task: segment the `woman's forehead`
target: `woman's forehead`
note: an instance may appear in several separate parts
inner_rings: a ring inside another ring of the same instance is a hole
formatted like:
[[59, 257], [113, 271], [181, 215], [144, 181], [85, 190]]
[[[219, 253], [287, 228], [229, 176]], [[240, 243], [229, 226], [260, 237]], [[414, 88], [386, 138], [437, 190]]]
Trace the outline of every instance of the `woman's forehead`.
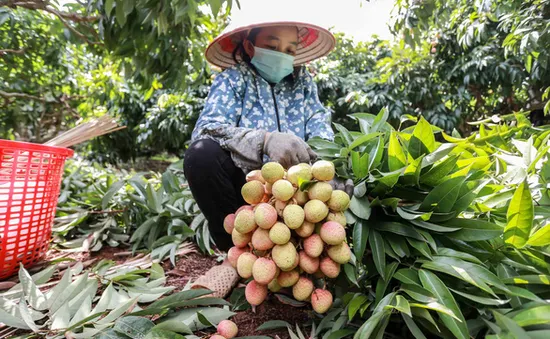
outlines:
[[273, 26], [271, 27], [263, 27], [259, 33], [257, 38], [265, 38], [272, 37], [283, 38], [286, 40], [294, 40], [296, 43], [298, 40], [298, 30], [296, 26]]

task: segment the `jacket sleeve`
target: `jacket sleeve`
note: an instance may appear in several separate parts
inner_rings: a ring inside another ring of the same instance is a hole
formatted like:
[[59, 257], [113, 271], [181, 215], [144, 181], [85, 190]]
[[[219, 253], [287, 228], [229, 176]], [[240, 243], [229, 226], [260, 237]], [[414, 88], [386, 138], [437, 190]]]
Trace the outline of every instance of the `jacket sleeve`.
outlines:
[[263, 147], [266, 131], [241, 127], [237, 127], [238, 121], [243, 104], [242, 103], [243, 98], [239, 94], [234, 85], [243, 84], [243, 79], [232, 79], [238, 71], [234, 70], [229, 70], [218, 75], [215, 79], [206, 100], [204, 109], [200, 115], [193, 132], [192, 139], [197, 140], [207, 138], [211, 139], [219, 143], [222, 148], [230, 152], [231, 156], [237, 167], [247, 170], [255, 169], [262, 166]]
[[331, 126], [331, 111], [323, 106], [319, 99], [317, 86], [313, 80], [313, 78], [310, 74], [306, 72], [305, 77], [305, 101], [306, 123], [306, 130], [305, 132], [306, 140], [316, 136], [326, 140], [334, 140], [334, 133]]

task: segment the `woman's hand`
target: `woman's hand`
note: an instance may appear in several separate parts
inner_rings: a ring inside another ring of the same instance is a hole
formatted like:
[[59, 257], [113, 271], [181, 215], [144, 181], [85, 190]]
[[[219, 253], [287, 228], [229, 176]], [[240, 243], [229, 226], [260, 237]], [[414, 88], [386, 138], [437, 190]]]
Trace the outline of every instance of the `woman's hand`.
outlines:
[[287, 169], [292, 166], [301, 163], [309, 163], [317, 158], [317, 156], [305, 141], [294, 135], [289, 133], [275, 132], [266, 133], [264, 144], [264, 154], [268, 155], [271, 161], [277, 162]]

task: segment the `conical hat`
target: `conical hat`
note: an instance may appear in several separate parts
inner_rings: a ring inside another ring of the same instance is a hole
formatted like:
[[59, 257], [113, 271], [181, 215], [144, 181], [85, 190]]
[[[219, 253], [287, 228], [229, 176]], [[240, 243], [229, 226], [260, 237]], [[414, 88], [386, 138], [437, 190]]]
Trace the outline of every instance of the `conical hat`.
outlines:
[[[299, 44], [296, 51], [294, 65], [300, 65], [324, 56], [328, 54], [334, 47], [336, 42], [332, 33], [326, 29], [313, 23], [311, 19], [304, 20], [304, 16], [299, 13], [290, 13], [284, 15], [285, 20], [276, 17], [277, 13], [261, 5], [262, 1], [258, 1], [257, 5], [262, 6], [262, 8], [252, 6], [246, 11], [233, 12], [232, 21], [222, 34], [220, 35], [209, 44], [205, 54], [207, 60], [211, 63], [222, 68], [228, 68], [236, 64], [232, 56], [233, 52], [240, 42], [242, 42], [253, 28], [279, 26], [296, 26], [299, 33]], [[269, 1], [271, 4], [280, 2]]]

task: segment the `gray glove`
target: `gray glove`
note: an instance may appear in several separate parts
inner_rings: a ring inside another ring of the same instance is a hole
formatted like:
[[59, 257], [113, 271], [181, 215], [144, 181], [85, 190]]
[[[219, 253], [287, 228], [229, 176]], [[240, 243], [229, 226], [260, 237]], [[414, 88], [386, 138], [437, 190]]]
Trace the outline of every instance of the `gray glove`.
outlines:
[[335, 190], [341, 190], [345, 192], [349, 195], [350, 199], [353, 195], [354, 189], [354, 185], [353, 180], [349, 179], [345, 180], [341, 178], [335, 176], [329, 183], [330, 183], [334, 191]]
[[267, 134], [264, 144], [263, 151], [270, 159], [272, 161], [278, 162], [287, 169], [293, 165], [301, 163], [309, 163], [317, 158], [317, 156], [305, 141], [294, 135], [289, 133], [275, 132]]

